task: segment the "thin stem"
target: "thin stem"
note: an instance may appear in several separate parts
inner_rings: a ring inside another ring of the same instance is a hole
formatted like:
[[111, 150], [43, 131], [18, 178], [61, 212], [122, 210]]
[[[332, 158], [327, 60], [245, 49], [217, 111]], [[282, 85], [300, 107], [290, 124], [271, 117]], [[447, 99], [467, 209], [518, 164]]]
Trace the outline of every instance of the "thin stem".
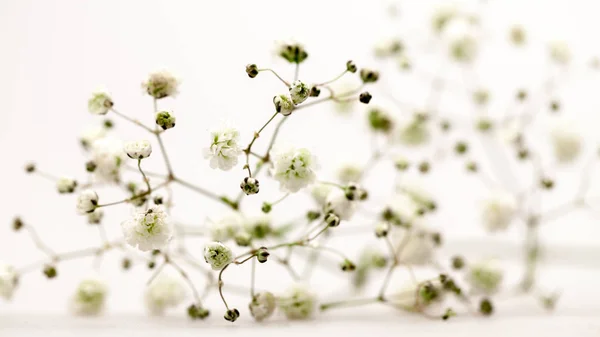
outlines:
[[196, 288], [191, 280], [187, 274], [180, 266], [170, 259], [165, 254], [165, 262], [170, 264], [173, 268], [177, 270], [184, 280], [187, 282], [193, 293], [194, 298], [196, 302], [196, 304], [200, 305], [201, 303], [201, 298]]
[[253, 299], [254, 298], [255, 292], [255, 281], [256, 263], [256, 259], [253, 259], [251, 265], [251, 280], [250, 295]]
[[200, 194], [205, 196], [223, 203], [229, 206], [234, 209], [238, 207], [236, 203], [229, 200], [228, 198], [219, 196], [205, 189], [190, 183], [177, 177], [173, 177], [173, 181], [183, 186]]
[[345, 75], [348, 71], [349, 70], [344, 70], [343, 72], [334, 78], [328, 81], [314, 85], [317, 86], [322, 86], [333, 83], [334, 82], [338, 80]]
[[285, 195], [275, 201], [269, 204], [272, 206], [274, 206], [279, 203], [286, 199], [290, 194], [291, 193], [286, 193]]
[[45, 253], [50, 257], [52, 257], [56, 255], [56, 253], [43, 242], [33, 227], [29, 225], [24, 225], [25, 228], [29, 233], [36, 247]]
[[150, 185], [149, 180], [144, 172], [141, 167], [141, 159], [138, 159], [138, 167], [139, 171], [142, 175], [145, 185], [146, 183], [147, 190], [150, 194], [152, 191], [152, 189]]
[[148, 127], [139, 121], [121, 113], [120, 112], [113, 108], [111, 108], [111, 111], [118, 116], [142, 128], [151, 133], [156, 133], [149, 127]]
[[160, 133], [155, 133], [164, 161], [167, 168], [168, 174], [169, 177], [173, 177], [174, 173], [167, 153]]
[[258, 72], [265, 71], [269, 71], [275, 75], [282, 83], [288, 87], [290, 86], [290, 84], [282, 78], [273, 70], [269, 68], [264, 68], [262, 69], [258, 69]]
[[275, 112], [269, 119], [259, 130], [259, 131], [255, 132], [251, 141], [248, 145], [244, 150], [246, 157], [246, 162], [245, 167], [248, 171], [249, 177], [252, 177], [252, 173], [249, 164], [249, 159], [252, 147], [257, 139], [259, 138], [260, 134], [274, 119], [278, 114], [278, 112]]
[[164, 268], [168, 263], [169, 262], [165, 261], [163, 263], [158, 266], [158, 267], [154, 272], [148, 281], [147, 280], [146, 286], [150, 285], [162, 271]]
[[298, 63], [296, 63], [294, 75], [294, 81], [298, 80], [299, 76], [299, 70], [300, 64]]
[[229, 310], [229, 307], [224, 297], [222, 290], [224, 284], [222, 279], [222, 275], [225, 270], [231, 264], [228, 264], [224, 266], [224, 268], [219, 272], [218, 279], [218, 290], [221, 298], [227, 310]]
[[334, 308], [338, 308], [347, 307], [357, 306], [379, 302], [386, 301], [379, 297], [374, 297], [372, 298], [364, 298], [352, 299], [341, 301], [331, 302], [320, 305], [320, 310], [323, 311]]
[[146, 191], [139, 194], [126, 199], [109, 203], [105, 204], [98, 205], [97, 208], [111, 206], [119, 204], [131, 202], [132, 201], [143, 197], [149, 195], [154, 189], [154, 191], [162, 188], [168, 185], [173, 180], [168, 180], [156, 186], [152, 189]]

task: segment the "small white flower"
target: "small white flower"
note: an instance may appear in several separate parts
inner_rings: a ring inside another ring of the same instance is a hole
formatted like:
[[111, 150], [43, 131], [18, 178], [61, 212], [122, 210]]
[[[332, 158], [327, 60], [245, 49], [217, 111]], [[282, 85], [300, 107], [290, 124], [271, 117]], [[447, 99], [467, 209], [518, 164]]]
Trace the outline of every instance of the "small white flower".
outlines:
[[10, 300], [12, 297], [17, 286], [18, 276], [15, 269], [12, 266], [0, 263], [0, 296], [6, 300]]
[[291, 98], [287, 95], [285, 94], [280, 94], [282, 95], [275, 96], [273, 99], [273, 103], [277, 112], [283, 114], [281, 115], [287, 116], [291, 114], [295, 107], [293, 102]]
[[136, 247], [142, 251], [148, 251], [156, 249], [161, 249], [165, 247], [171, 239], [173, 232], [172, 224], [166, 212], [159, 206], [153, 206], [144, 211], [136, 213], [132, 218], [121, 223], [121, 226], [126, 242], [133, 247]]
[[224, 127], [223, 129], [217, 130], [211, 132], [211, 138], [212, 142], [210, 147], [204, 149], [204, 155], [205, 159], [210, 159], [210, 167], [214, 169], [218, 168], [222, 170], [229, 170], [238, 164], [238, 156], [242, 154], [242, 149], [238, 143], [240, 136], [239, 132], [237, 129], [229, 127]]
[[290, 96], [294, 105], [296, 105], [300, 104], [306, 100], [309, 96], [310, 92], [310, 88], [306, 84], [299, 80], [297, 80], [293, 82], [289, 88]]
[[210, 230], [211, 238], [216, 241], [224, 242], [230, 239], [233, 239], [238, 232], [242, 227], [244, 222], [244, 218], [238, 213], [232, 213], [227, 214], [211, 225]]
[[288, 319], [307, 319], [311, 317], [315, 310], [317, 299], [315, 294], [310, 291], [305, 285], [299, 284], [295, 284], [286, 290], [278, 299], [278, 306]]
[[57, 189], [59, 193], [64, 194], [69, 193], [73, 193], [75, 190], [77, 186], [77, 182], [75, 179], [68, 177], [62, 177], [58, 179], [57, 184]]
[[231, 249], [220, 242], [214, 242], [207, 243], [204, 249], [204, 257], [206, 262], [211, 265], [212, 270], [221, 270], [227, 265], [233, 262], [234, 258], [233, 253]]
[[417, 306], [431, 306], [435, 304], [438, 304], [444, 300], [444, 292], [441, 283], [437, 280], [435, 280], [425, 284], [421, 284], [412, 282], [403, 286], [397, 291], [393, 292], [388, 297], [390, 303], [396, 307], [403, 310], [414, 308]]
[[492, 294], [497, 291], [503, 279], [503, 273], [497, 264], [497, 261], [489, 260], [478, 262], [470, 266], [467, 276], [467, 280], [476, 291], [486, 294]]
[[81, 145], [87, 150], [88, 149], [93, 145], [96, 140], [104, 138], [106, 135], [107, 130], [103, 127], [99, 126], [97, 127], [92, 127], [85, 130], [82, 133], [79, 138], [80, 138]]
[[140, 160], [149, 157], [152, 152], [152, 147], [149, 141], [145, 140], [140, 140], [136, 141], [131, 141], [124, 144], [124, 150], [128, 156], [133, 159]]
[[407, 146], [417, 146], [422, 145], [428, 142], [431, 136], [429, 128], [426, 121], [423, 121], [417, 118], [415, 118], [410, 120], [402, 122], [396, 123], [395, 139], [401, 143]]
[[562, 163], [569, 163], [576, 159], [581, 152], [582, 148], [582, 138], [574, 124], [568, 120], [560, 120], [555, 122], [556, 124], [552, 129], [550, 133], [554, 154], [557, 160]]
[[338, 188], [333, 188], [327, 196], [325, 205], [324, 209], [325, 213], [332, 212], [338, 216], [343, 220], [350, 220], [356, 210], [356, 202], [352, 201], [347, 198], [345, 193], [342, 189]]
[[114, 182], [118, 180], [120, 175], [120, 171], [122, 167], [122, 163], [125, 155], [123, 151], [123, 143], [119, 140], [112, 137], [105, 137], [95, 141], [92, 145], [91, 152], [91, 159], [96, 166], [94, 173], [95, 177], [101, 182]]
[[280, 188], [282, 191], [294, 193], [314, 182], [316, 178], [315, 171], [317, 167], [316, 158], [306, 149], [302, 148], [298, 149], [291, 146], [275, 147], [270, 154], [273, 161], [273, 167], [271, 171], [273, 176], [280, 184]]
[[79, 195], [77, 199], [77, 209], [80, 214], [84, 214], [94, 212], [98, 205], [99, 198], [96, 192], [90, 189], [82, 191]]
[[92, 97], [88, 101], [88, 110], [93, 114], [103, 115], [107, 113], [113, 105], [113, 101], [107, 94], [102, 92], [93, 93]]
[[252, 316], [259, 322], [271, 316], [276, 308], [276, 298], [272, 293], [268, 292], [262, 292], [255, 295], [249, 305], [249, 309]]
[[571, 52], [566, 42], [562, 41], [553, 41], [549, 43], [549, 49], [552, 60], [559, 64], [564, 65], [570, 62], [571, 56]]
[[413, 226], [410, 230], [401, 229], [392, 231], [391, 236], [392, 241], [398, 249], [398, 258], [401, 263], [412, 265], [424, 265], [432, 261], [435, 251], [436, 245], [433, 239], [433, 233], [422, 226], [418, 227]]
[[88, 223], [91, 224], [100, 224], [104, 215], [104, 212], [102, 208], [98, 209], [97, 209], [92, 212], [87, 214], [88, 218]]
[[506, 230], [512, 221], [517, 209], [517, 204], [515, 198], [510, 194], [502, 192], [498, 192], [490, 196], [484, 203], [482, 213], [483, 223], [485, 227], [489, 232], [493, 232]]
[[177, 79], [169, 73], [164, 71], [152, 73], [146, 81], [142, 83], [142, 87], [145, 92], [154, 98], [159, 99], [170, 96], [176, 96], [178, 92], [178, 87], [179, 83]]
[[106, 300], [107, 290], [106, 284], [100, 280], [96, 279], [87, 279], [80, 282], [72, 299], [71, 306], [74, 313], [78, 315], [98, 315], [103, 311]]
[[347, 183], [359, 181], [362, 174], [363, 170], [362, 166], [354, 164], [346, 164], [339, 168], [337, 172], [338, 180], [342, 183]]
[[175, 307], [181, 303], [185, 298], [186, 294], [184, 288], [179, 280], [167, 276], [159, 275], [151, 284], [147, 286], [144, 296], [144, 301], [147, 308], [152, 315], [163, 315], [167, 308]]
[[316, 202], [319, 206], [323, 206], [326, 204], [328, 195], [334, 187], [327, 184], [317, 183], [316, 182], [311, 189], [311, 195]]

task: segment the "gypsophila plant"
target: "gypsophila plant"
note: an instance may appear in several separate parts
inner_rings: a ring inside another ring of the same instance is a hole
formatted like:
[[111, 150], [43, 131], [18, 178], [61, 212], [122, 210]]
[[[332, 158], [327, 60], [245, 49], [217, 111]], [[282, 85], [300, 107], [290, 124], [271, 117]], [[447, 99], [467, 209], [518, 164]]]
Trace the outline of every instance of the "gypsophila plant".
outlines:
[[[546, 309], [554, 308], [558, 296], [538, 290], [542, 224], [579, 208], [589, 208], [588, 188], [592, 164], [587, 166], [578, 192], [557, 209], [541, 210], [538, 200], [554, 189], [558, 179], [540, 158], [550, 154], [555, 165], [571, 165], [583, 155], [584, 143], [575, 123], [560, 116], [547, 129], [548, 154], [535, 145], [538, 135], [528, 133], [543, 112], [535, 103], [552, 95], [546, 104], [549, 113], [556, 114], [564, 108], [551, 91], [559, 83], [554, 79], [538, 91], [518, 87], [506, 115], [491, 115], [487, 109], [496, 96], [474, 77], [474, 69], [485, 47], [486, 27], [477, 13], [457, 6], [443, 6], [423, 26], [433, 42], [425, 52], [435, 57], [438, 67], [431, 74], [418, 56], [422, 44], [400, 36], [370, 42], [380, 69], [369, 68], [351, 60], [330, 66], [339, 70], [324, 81], [301, 77], [300, 69], [309, 66], [313, 56], [301, 43], [287, 42], [278, 44], [276, 54], [293, 68], [294, 78], [285, 78], [270, 67], [249, 63], [244, 68], [251, 82], [275, 79], [282, 86], [277, 92], [265, 93], [263, 99], [273, 105], [266, 119], [256, 125], [251, 139], [243, 139], [240, 128], [231, 122], [214, 127], [195, 149], [203, 154], [205, 166], [238, 175], [239, 190], [213, 191], [193, 182], [172, 165], [163, 134], [177, 132], [174, 112], [160, 109], [163, 101], [173, 99], [179, 91], [179, 79], [165, 71], [150, 74], [141, 86], [154, 109], [139, 120], [119, 110], [119, 102], [103, 91], [91, 94], [87, 110], [100, 119], [101, 126], [86, 130], [77, 138], [86, 157], [81, 166], [87, 177], [55, 176], [28, 162], [24, 172], [51, 180], [58, 194], [74, 194], [72, 203], [84, 222], [99, 229], [102, 245], [63, 252], [47, 246], [30, 223], [17, 216], [11, 224], [12, 230], [29, 234], [37, 248], [45, 254], [44, 260], [20, 267], [0, 263], [0, 297], [9, 300], [19, 292], [19, 279], [34, 271], [50, 279], [62, 278], [61, 265], [75, 258], [99, 258], [112, 251], [123, 255], [120, 266], [124, 271], [141, 264], [152, 273], [142, 294], [148, 312], [157, 316], [184, 303], [190, 320], [219, 319], [234, 322], [246, 315], [261, 323], [279, 313], [291, 320], [310, 319], [330, 309], [376, 304], [443, 321], [458, 315], [491, 316], [501, 304], [500, 294], [512, 290], [500, 261], [443, 252], [445, 227], [436, 223], [451, 221], [434, 217], [441, 206], [458, 203], [444, 200], [421, 183], [438, 170], [441, 162], [459, 162], [459, 171], [469, 179], [480, 179], [489, 192], [477, 205], [464, 205], [465, 209], [478, 208], [478, 223], [485, 234], [499, 236], [517, 227], [524, 229], [524, 272], [516, 289], [522, 294], [534, 294]], [[339, 163], [333, 181], [324, 179], [318, 157], [303, 144], [285, 144], [277, 138], [284, 124], [292, 125], [303, 110], [333, 102], [333, 111], [348, 113], [358, 106], [363, 108], [362, 122], [374, 148], [366, 162]], [[68, 302], [74, 314], [99, 315], [104, 311], [111, 286], [95, 276], [81, 280]], [[218, 206], [227, 209], [201, 226], [189, 226], [174, 213], [174, 185], [198, 194], [203, 208]], [[353, 290], [332, 300], [310, 281], [313, 272], [327, 269], [340, 278], [335, 287], [348, 286]], [[273, 265], [292, 280], [283, 292], [269, 291], [268, 284], [255, 285], [263, 264]], [[386, 90], [378, 79], [387, 77], [391, 86], [396, 73], [430, 89], [426, 98], [406, 96], [396, 87]], [[573, 58], [566, 42], [557, 41], [546, 46], [551, 66], [566, 71]], [[130, 208], [130, 216], [120, 220], [121, 237], [107, 238], [105, 215], [118, 206]], [[145, 132], [146, 138], [124, 142], [115, 136], [113, 119], [125, 121]], [[442, 94], [450, 91], [468, 101], [472, 114], [457, 117], [442, 101]], [[533, 42], [522, 25], [512, 25], [505, 36], [514, 49]], [[346, 244], [340, 250], [329, 241], [344, 234], [344, 229], [356, 230], [365, 245]], [[511, 160], [516, 164], [530, 167], [533, 173], [512, 188], [518, 175], [507, 162]], [[249, 271], [247, 285], [228, 277], [227, 271], [244, 265]], [[394, 181], [368, 180], [377, 166], [394, 172]], [[298, 218], [288, 222], [279, 221], [271, 212], [285, 206]], [[201, 237], [202, 257], [195, 256], [185, 239]], [[292, 201], [297, 194], [310, 195], [311, 207], [303, 210]], [[501, 150], [484, 148], [487, 158], [478, 158], [477, 147], [486, 142], [495, 142]], [[218, 294], [223, 307], [206, 307], [206, 298]], [[245, 304], [227, 298], [236, 288], [247, 298]], [[146, 163], [163, 162], [163, 172], [149, 172]], [[393, 277], [401, 271], [410, 277], [405, 284], [397, 284]], [[461, 82], [446, 77], [446, 68], [461, 73]], [[358, 84], [352, 88], [340, 83], [342, 78], [354, 78]], [[108, 188], [122, 192], [122, 198], [111, 199]], [[249, 209], [247, 198], [260, 200], [260, 206]], [[267, 189], [279, 195], [275, 200], [262, 197]], [[461, 199], [466, 191], [453, 191], [453, 198]], [[498, 158], [497, 153], [512, 153], [512, 158]], [[447, 181], [459, 179], [449, 171]], [[262, 143], [264, 151], [257, 151], [255, 144]], [[456, 206], [455, 215], [465, 211]], [[127, 172], [137, 176], [129, 181]], [[380, 95], [390, 102], [376, 100]], [[492, 165], [480, 165], [487, 159]]]

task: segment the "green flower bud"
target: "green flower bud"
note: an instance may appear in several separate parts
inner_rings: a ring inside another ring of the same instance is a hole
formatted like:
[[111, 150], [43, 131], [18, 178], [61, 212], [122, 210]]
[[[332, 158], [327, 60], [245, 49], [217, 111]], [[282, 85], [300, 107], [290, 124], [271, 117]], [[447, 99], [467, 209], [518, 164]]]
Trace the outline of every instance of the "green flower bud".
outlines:
[[346, 62], [346, 70], [351, 73], [355, 73], [357, 71], [357, 67], [355, 63], [351, 60], [350, 60]]
[[239, 317], [239, 312], [236, 308], [227, 310], [224, 316], [225, 320], [232, 322], [235, 322]]
[[262, 247], [258, 249], [256, 253], [257, 260], [259, 263], [263, 263], [267, 262], [268, 258], [270, 254], [267, 248], [266, 247]]
[[162, 111], [157, 113], [155, 118], [156, 124], [164, 130], [166, 130], [174, 127], [176, 122], [176, 117], [174, 116], [170, 113], [166, 111]]
[[379, 72], [372, 70], [364, 68], [360, 70], [360, 77], [364, 84], [365, 83], [373, 83], [377, 81], [379, 77]]
[[256, 64], [248, 64], [246, 67], [246, 71], [247, 75], [251, 78], [255, 78], [258, 74], [259, 72]]

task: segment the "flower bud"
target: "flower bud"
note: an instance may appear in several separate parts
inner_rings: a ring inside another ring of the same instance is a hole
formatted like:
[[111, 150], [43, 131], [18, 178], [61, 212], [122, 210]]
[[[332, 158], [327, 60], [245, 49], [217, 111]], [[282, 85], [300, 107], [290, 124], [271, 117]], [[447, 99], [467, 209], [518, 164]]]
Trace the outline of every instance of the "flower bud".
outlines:
[[239, 312], [236, 308], [227, 310], [224, 316], [225, 320], [232, 322], [235, 322], [239, 317]]
[[137, 141], [131, 141], [124, 144], [124, 150], [128, 156], [133, 159], [140, 160], [149, 157], [152, 152], [152, 148], [150, 142], [146, 140], [141, 140]]
[[88, 224], [92, 224], [95, 225], [100, 224], [102, 220], [104, 215], [104, 211], [101, 209], [96, 209], [96, 210], [90, 213], [87, 213], [88, 223]]
[[174, 127], [176, 122], [176, 117], [174, 116], [170, 113], [166, 111], [161, 111], [163, 112], [158, 112], [155, 117], [156, 124], [164, 130], [166, 130]]
[[26, 163], [25, 169], [26, 173], [31, 173], [35, 172], [36, 168], [36, 164], [34, 163], [28, 163], [27, 165]]
[[335, 227], [339, 225], [340, 223], [340, 218], [335, 213], [331, 212], [326, 215], [324, 220], [326, 224], [330, 227]]
[[488, 131], [493, 127], [493, 123], [490, 119], [483, 117], [482, 117], [477, 121], [476, 126], [476, 128], [480, 131], [484, 132]]
[[481, 106], [486, 105], [489, 101], [490, 96], [488, 91], [484, 89], [476, 90], [473, 94], [473, 99], [475, 103]]
[[259, 182], [257, 179], [250, 177], [245, 177], [242, 182], [241, 181], [240, 187], [242, 190], [246, 195], [250, 195], [255, 194], [259, 192]]
[[511, 28], [510, 33], [510, 38], [511, 42], [517, 46], [520, 46], [524, 44], [526, 39], [526, 34], [522, 26], [515, 26]]
[[368, 92], [362, 92], [359, 96], [359, 100], [361, 103], [368, 104], [372, 98], [372, 95]]
[[485, 298], [481, 300], [479, 306], [479, 311], [482, 315], [487, 316], [491, 315], [492, 314], [494, 309], [493, 306], [492, 302], [487, 298]]
[[378, 224], [375, 229], [375, 236], [378, 238], [386, 237], [388, 235], [390, 228], [390, 227], [389, 223], [385, 222]]
[[455, 148], [455, 152], [460, 155], [464, 154], [467, 152], [468, 148], [468, 144], [464, 142], [460, 141], [456, 143]]
[[114, 104], [110, 97], [105, 93], [94, 93], [88, 101], [88, 109], [90, 113], [99, 115], [103, 115], [107, 113]]
[[350, 183], [344, 188], [344, 192], [347, 199], [352, 201], [357, 200], [364, 200], [368, 197], [368, 193], [357, 184], [355, 183]]
[[269, 250], [265, 247], [261, 247], [257, 250], [256, 255], [257, 259], [259, 263], [265, 263], [267, 260], [270, 254], [268, 251]]
[[57, 189], [60, 194], [65, 194], [74, 192], [77, 186], [77, 181], [71, 178], [67, 177], [62, 177], [58, 179], [57, 184]]
[[297, 80], [293, 82], [289, 88], [289, 92], [293, 103], [297, 105], [303, 102], [308, 98], [310, 93], [310, 89], [306, 84], [299, 80]]
[[372, 70], [364, 68], [360, 70], [360, 77], [364, 84], [365, 83], [373, 83], [377, 81], [379, 77], [379, 72]]
[[168, 73], [163, 71], [164, 72], [159, 72], [150, 74], [148, 80], [141, 85], [147, 94], [157, 99], [161, 99], [170, 96], [175, 96], [178, 91], [178, 81], [175, 77]]
[[156, 205], [162, 205], [164, 202], [163, 197], [160, 195], [156, 195], [153, 199], [153, 203]]
[[540, 181], [540, 185], [545, 189], [552, 189], [554, 186], [554, 182], [552, 179], [548, 178], [542, 178]]
[[272, 209], [272, 205], [270, 203], [264, 202], [261, 208], [262, 212], [265, 213], [269, 213]]
[[354, 263], [347, 259], [345, 259], [341, 264], [340, 266], [343, 272], [344, 271], [353, 271], [356, 269], [356, 265]]
[[55, 278], [57, 275], [57, 271], [55, 267], [53, 266], [46, 266], [43, 270], [44, 275], [49, 279]]
[[251, 314], [255, 320], [259, 322], [271, 316], [275, 310], [276, 306], [276, 298], [272, 293], [268, 292], [262, 292], [253, 296], [252, 300], [249, 305], [249, 309]]
[[96, 163], [94, 161], [90, 160], [91, 161], [86, 162], [85, 167], [86, 167], [86, 171], [91, 173], [95, 171], [97, 167]]
[[418, 169], [422, 174], [428, 173], [430, 169], [430, 164], [426, 161], [424, 161], [419, 164]]
[[317, 86], [312, 86], [309, 95], [311, 97], [317, 97], [319, 96], [321, 91]]
[[318, 219], [319, 217], [320, 219], [321, 213], [318, 211], [308, 211], [306, 215], [306, 216], [309, 221], [313, 221]]
[[14, 231], [18, 231], [25, 225], [20, 217], [16, 217], [13, 219], [12, 226], [12, 227]]
[[291, 114], [294, 109], [294, 105], [290, 97], [284, 94], [283, 94], [276, 96], [273, 98], [273, 102], [275, 107], [276, 112], [280, 113], [285, 116], [287, 116]]
[[194, 320], [197, 319], [204, 319], [209, 316], [210, 311], [198, 305], [191, 304], [187, 309], [187, 312], [189, 317]]
[[354, 61], [350, 60], [346, 62], [346, 70], [351, 73], [355, 73], [357, 71], [357, 67]]
[[454, 256], [451, 261], [452, 267], [453, 269], [458, 270], [462, 269], [463, 268], [465, 264], [464, 259], [460, 256]]
[[248, 64], [246, 67], [246, 71], [247, 75], [251, 78], [255, 78], [258, 74], [259, 72], [256, 64]]
[[369, 123], [371, 127], [374, 131], [379, 131], [387, 133], [392, 129], [393, 124], [392, 120], [388, 114], [380, 109], [374, 108], [369, 111], [368, 116]]

